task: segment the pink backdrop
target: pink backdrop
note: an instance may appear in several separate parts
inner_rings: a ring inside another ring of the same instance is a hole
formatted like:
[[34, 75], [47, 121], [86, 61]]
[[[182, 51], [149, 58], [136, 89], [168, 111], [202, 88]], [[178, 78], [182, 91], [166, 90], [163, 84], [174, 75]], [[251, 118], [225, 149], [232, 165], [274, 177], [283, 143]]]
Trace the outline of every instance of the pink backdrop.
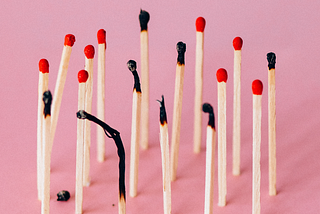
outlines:
[[[73, 213], [75, 208], [75, 164], [76, 150], [77, 72], [84, 67], [84, 47], [90, 43], [97, 49], [96, 32], [103, 27], [107, 32], [106, 75], [106, 122], [120, 132], [126, 149], [127, 213], [163, 213], [161, 158], [159, 139], [159, 105], [155, 100], [164, 95], [167, 109], [169, 132], [171, 137], [175, 70], [177, 53], [175, 47], [178, 41], [185, 41], [187, 48], [184, 86], [180, 150], [177, 179], [172, 185], [172, 213], [194, 214], [204, 212], [205, 130], [208, 115], [203, 115], [202, 150], [198, 155], [193, 154], [193, 119], [195, 52], [195, 20], [199, 15], [206, 19], [204, 57], [204, 102], [210, 102], [217, 110], [217, 83], [215, 75], [218, 68], [223, 67], [229, 72], [227, 87], [227, 207], [218, 207], [217, 169], [214, 190], [214, 213], [251, 213], [252, 171], [252, 103], [251, 82], [255, 79], [261, 79], [265, 86], [262, 103], [261, 192], [261, 213], [319, 213], [320, 181], [319, 166], [320, 140], [319, 105], [320, 89], [318, 63], [320, 54], [319, 19], [320, 3], [302, 3], [298, 1], [218, 1], [176, 1], [172, 2], [152, 1], [65, 1], [58, 0], [53, 2], [46, 1], [7, 1], [1, 4], [0, 15], [0, 44], [1, 52], [0, 69], [2, 74], [0, 80], [1, 119], [0, 128], [1, 143], [0, 158], [1, 175], [0, 180], [0, 213], [40, 213], [40, 203], [37, 199], [36, 172], [36, 140], [38, 63], [41, 58], [47, 58], [50, 66], [49, 89], [54, 91], [65, 35], [71, 33], [77, 38], [72, 52], [52, 154], [50, 213]], [[137, 60], [139, 75], [140, 53], [140, 28], [138, 18], [140, 7], [150, 13], [149, 32], [150, 72], [150, 150], [140, 152], [138, 197], [129, 198], [129, 171], [131, 114], [133, 78], [125, 63], [130, 59]], [[118, 187], [118, 159], [114, 142], [106, 139], [106, 161], [100, 165], [96, 160], [96, 125], [92, 125], [92, 145], [91, 186], [84, 189], [83, 213], [117, 213]], [[277, 185], [278, 195], [272, 198], [268, 194], [267, 65], [266, 54], [271, 51], [276, 53], [277, 155]], [[232, 113], [233, 91], [233, 54], [232, 39], [240, 35], [244, 41], [242, 55], [242, 96], [241, 175], [237, 177], [232, 176]], [[63, 189], [70, 191], [71, 199], [67, 202], [56, 202], [56, 194]], [[96, 85], [94, 85], [93, 114], [96, 113]], [[97, 60], [94, 67], [96, 76]]]

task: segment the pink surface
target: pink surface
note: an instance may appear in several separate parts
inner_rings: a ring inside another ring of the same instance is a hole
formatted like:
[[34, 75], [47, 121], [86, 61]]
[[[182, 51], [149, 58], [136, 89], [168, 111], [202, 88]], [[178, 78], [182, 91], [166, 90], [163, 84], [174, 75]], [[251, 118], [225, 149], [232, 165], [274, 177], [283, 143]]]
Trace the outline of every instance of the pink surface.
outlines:
[[[106, 74], [106, 123], [119, 130], [126, 150], [127, 213], [163, 213], [161, 159], [159, 139], [159, 106], [156, 101], [163, 93], [165, 97], [170, 137], [171, 135], [175, 73], [177, 53], [175, 47], [180, 40], [187, 44], [182, 116], [181, 138], [177, 179], [172, 185], [172, 213], [194, 214], [204, 212], [205, 142], [205, 128], [208, 117], [203, 113], [202, 151], [197, 155], [193, 154], [193, 124], [196, 17], [202, 16], [206, 19], [204, 57], [204, 91], [203, 102], [209, 102], [217, 110], [217, 83], [215, 75], [218, 68], [224, 67], [229, 74], [227, 89], [227, 205], [223, 208], [217, 206], [217, 173], [215, 173], [214, 200], [214, 213], [251, 213], [252, 173], [252, 101], [251, 82], [259, 78], [267, 87], [267, 65], [266, 54], [271, 51], [277, 55], [276, 72], [277, 136], [277, 196], [269, 197], [268, 189], [267, 89], [262, 95], [261, 198], [261, 213], [318, 213], [320, 209], [320, 163], [319, 159], [320, 147], [319, 99], [320, 95], [319, 72], [320, 40], [319, 15], [320, 3], [313, 1], [260, 1], [152, 1], [62, 1], [4, 1], [0, 10], [0, 44], [1, 52], [0, 69], [2, 73], [0, 80], [1, 119], [0, 130], [1, 141], [0, 160], [1, 175], [0, 180], [0, 213], [40, 213], [40, 203], [37, 198], [36, 173], [36, 135], [37, 113], [38, 63], [41, 58], [48, 59], [50, 66], [49, 88], [53, 93], [66, 33], [74, 34], [76, 38], [73, 48], [52, 152], [51, 195], [50, 207], [51, 213], [75, 213], [75, 176], [77, 91], [78, 87], [77, 74], [84, 66], [84, 47], [92, 43], [97, 50], [97, 31], [102, 28], [107, 31]], [[138, 197], [129, 198], [129, 167], [132, 93], [133, 79], [126, 64], [129, 59], [137, 60], [137, 70], [140, 75], [140, 29], [138, 17], [141, 8], [150, 13], [149, 31], [150, 67], [150, 149], [140, 152]], [[84, 188], [83, 213], [117, 213], [118, 187], [118, 159], [114, 142], [106, 139], [106, 160], [103, 164], [96, 161], [96, 125], [92, 125], [92, 145], [91, 186]], [[232, 176], [232, 147], [233, 59], [232, 41], [238, 35], [243, 39], [242, 56], [241, 176], [237, 177]], [[67, 202], [56, 202], [56, 194], [62, 190], [69, 190], [72, 198]], [[94, 84], [96, 80], [97, 59], [95, 59]], [[92, 101], [96, 103], [96, 84]], [[92, 113], [96, 114], [96, 104]]]

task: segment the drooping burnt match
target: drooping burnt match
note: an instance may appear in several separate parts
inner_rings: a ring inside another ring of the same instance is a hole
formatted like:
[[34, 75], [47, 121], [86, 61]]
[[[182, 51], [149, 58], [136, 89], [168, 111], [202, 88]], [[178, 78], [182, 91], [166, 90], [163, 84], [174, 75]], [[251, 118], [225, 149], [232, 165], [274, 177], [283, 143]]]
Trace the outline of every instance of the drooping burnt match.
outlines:
[[136, 70], [137, 66], [136, 67], [136, 62], [134, 60], [130, 60], [127, 62], [128, 68], [132, 73], [134, 77], [134, 88], [136, 91], [137, 92], [141, 92], [141, 88], [139, 76]]
[[208, 126], [213, 127], [211, 128], [215, 129], [215, 119], [214, 115], [213, 108], [209, 103], [204, 103], [203, 106], [203, 112], [208, 113], [209, 113], [209, 117]]

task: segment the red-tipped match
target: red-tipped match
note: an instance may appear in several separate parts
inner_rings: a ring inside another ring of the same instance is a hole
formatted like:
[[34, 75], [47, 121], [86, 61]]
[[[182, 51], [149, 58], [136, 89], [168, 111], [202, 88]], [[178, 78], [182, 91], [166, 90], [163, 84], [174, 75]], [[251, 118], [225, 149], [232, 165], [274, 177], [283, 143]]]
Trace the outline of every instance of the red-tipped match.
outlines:
[[253, 94], [258, 95], [262, 95], [263, 87], [263, 85], [261, 81], [257, 79], [253, 81], [252, 84], [252, 90]]
[[196, 31], [200, 32], [204, 32], [204, 30], [206, 23], [205, 19], [202, 17], [198, 17], [196, 20], [196, 24], [195, 22], [196, 27]]
[[221, 69], [218, 69], [216, 74], [217, 78], [217, 81], [220, 82], [227, 82], [227, 77], [228, 79], [227, 71], [223, 68], [219, 68]]
[[78, 79], [79, 83], [85, 83], [87, 81], [88, 77], [88, 72], [85, 70], [80, 70], [78, 73]]
[[70, 46], [71, 48], [74, 44], [75, 40], [75, 36], [71, 34], [67, 34], [65, 37], [65, 40], [64, 45], [66, 46]]
[[94, 58], [95, 50], [93, 46], [91, 45], [87, 45], [84, 50], [85, 56], [89, 59], [93, 59]]
[[235, 37], [233, 41], [233, 44], [234, 50], [241, 50], [243, 43], [243, 41], [241, 37]]
[[105, 44], [106, 42], [106, 31], [104, 29], [100, 29], [97, 33], [98, 44]]
[[39, 62], [39, 71], [43, 73], [49, 73], [49, 64], [47, 60], [45, 59], [41, 59]]

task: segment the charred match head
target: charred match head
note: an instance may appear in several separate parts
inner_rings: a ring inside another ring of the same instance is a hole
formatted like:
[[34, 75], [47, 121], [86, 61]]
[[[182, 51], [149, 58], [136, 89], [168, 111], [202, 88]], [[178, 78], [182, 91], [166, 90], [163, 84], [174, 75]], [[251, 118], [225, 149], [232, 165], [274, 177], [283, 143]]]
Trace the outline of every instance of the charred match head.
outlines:
[[214, 130], [215, 126], [215, 120], [213, 108], [209, 103], [204, 103], [202, 108], [203, 112], [208, 113], [209, 113], [209, 117], [208, 126], [211, 126]]
[[129, 60], [127, 63], [128, 69], [132, 72], [136, 70], [136, 62], [133, 60]]
[[269, 70], [274, 69], [275, 69], [276, 57], [276, 56], [273, 52], [269, 52], [267, 55], [268, 66]]
[[63, 190], [58, 193], [57, 194], [57, 198], [58, 196], [57, 201], [68, 201], [70, 197], [70, 193], [68, 191], [64, 190]]
[[162, 98], [161, 102], [160, 100], [156, 100], [159, 102], [160, 106], [160, 121], [161, 125], [165, 125], [163, 124], [167, 123], [167, 118], [165, 106], [164, 100], [164, 96], [162, 94]]
[[78, 119], [86, 119], [87, 117], [87, 112], [86, 112], [83, 110], [79, 110], [76, 114]]
[[43, 94], [44, 110], [44, 116], [46, 119], [46, 116], [51, 115], [51, 110], [52, 96], [51, 92], [48, 90], [49, 91], [45, 91]]
[[136, 92], [141, 92], [141, 88], [139, 76], [136, 70], [136, 62], [133, 60], [129, 60], [127, 63], [128, 68], [132, 73], [134, 77], [134, 90], [136, 90]]
[[142, 31], [146, 30], [147, 32], [147, 27], [150, 17], [149, 13], [148, 12], [141, 9], [140, 11], [139, 18], [141, 30]]
[[178, 53], [177, 62], [178, 64], [183, 65], [185, 64], [185, 55], [184, 57], [186, 50], [186, 44], [181, 41], [177, 43], [176, 48]]

